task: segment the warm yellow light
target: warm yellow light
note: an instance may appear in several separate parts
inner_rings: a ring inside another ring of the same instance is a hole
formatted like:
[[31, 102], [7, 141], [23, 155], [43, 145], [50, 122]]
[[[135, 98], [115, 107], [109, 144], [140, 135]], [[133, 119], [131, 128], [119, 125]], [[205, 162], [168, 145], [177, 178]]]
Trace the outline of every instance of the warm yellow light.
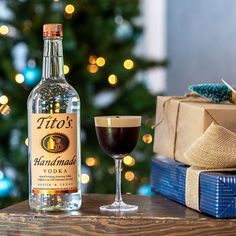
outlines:
[[25, 141], [25, 145], [28, 146], [28, 138], [26, 138]]
[[112, 74], [108, 77], [108, 80], [109, 84], [114, 85], [116, 85], [118, 81], [118, 79], [116, 75]]
[[87, 184], [90, 180], [90, 178], [88, 174], [83, 173], [81, 177], [81, 180], [82, 184]]
[[128, 155], [124, 157], [123, 162], [124, 164], [129, 166], [130, 165], [131, 165], [133, 160], [132, 156], [131, 156]]
[[96, 73], [98, 70], [98, 66], [96, 65], [88, 65], [88, 71], [91, 73]]
[[125, 174], [125, 179], [128, 181], [133, 181], [135, 177], [134, 173], [131, 171], [127, 171]]
[[68, 74], [70, 70], [69, 66], [65, 65], [64, 66], [64, 74]]
[[135, 164], [135, 159], [133, 157], [132, 162], [130, 165], [130, 166], [134, 166]]
[[10, 107], [8, 105], [4, 104], [5, 105], [0, 105], [0, 113], [3, 115], [8, 115], [10, 112]]
[[143, 139], [143, 142], [147, 144], [150, 144], [152, 142], [152, 138], [153, 139], [151, 134], [145, 134], [142, 139]]
[[89, 158], [86, 158], [85, 162], [87, 166], [91, 167], [96, 165], [97, 163], [97, 162], [96, 158], [92, 157], [87, 157]]
[[24, 78], [23, 74], [19, 74], [21, 73], [17, 74], [16, 73], [15, 80], [16, 82], [20, 84], [24, 82]]
[[72, 4], [68, 4], [67, 6], [66, 4], [65, 11], [67, 14], [73, 14], [75, 10], [75, 8]]
[[128, 155], [124, 157], [123, 162], [124, 164], [130, 166], [134, 166], [135, 164], [135, 160], [132, 156]]
[[0, 103], [3, 104], [7, 104], [8, 102], [8, 97], [4, 95], [3, 94], [0, 98]]
[[89, 63], [92, 64], [96, 64], [97, 57], [95, 55], [91, 55], [89, 58]]
[[60, 111], [60, 103], [58, 102], [55, 103], [55, 107], [54, 111], [55, 113], [59, 113]]
[[125, 193], [128, 195], [129, 195], [133, 194], [130, 192]]
[[105, 59], [103, 57], [99, 57], [96, 59], [96, 63], [99, 67], [103, 67], [105, 64]]
[[0, 34], [5, 35], [7, 35], [9, 31], [9, 29], [6, 25], [2, 25], [1, 27], [0, 25]]
[[132, 60], [128, 59], [126, 59], [123, 64], [124, 68], [128, 70], [132, 69], [134, 65], [134, 62]]

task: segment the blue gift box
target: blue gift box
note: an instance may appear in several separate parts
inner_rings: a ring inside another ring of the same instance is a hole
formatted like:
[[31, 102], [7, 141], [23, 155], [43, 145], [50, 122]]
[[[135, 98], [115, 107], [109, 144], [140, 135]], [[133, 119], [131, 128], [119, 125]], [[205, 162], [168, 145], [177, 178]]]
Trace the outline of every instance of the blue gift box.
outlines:
[[[200, 174], [199, 201], [200, 211], [208, 214], [217, 218], [236, 218], [236, 172], [204, 172]], [[185, 205], [185, 185], [186, 171], [188, 167], [187, 165], [180, 163], [168, 158], [163, 157], [159, 157], [152, 160], [151, 171], [151, 187], [153, 192], [159, 193], [181, 204]]]

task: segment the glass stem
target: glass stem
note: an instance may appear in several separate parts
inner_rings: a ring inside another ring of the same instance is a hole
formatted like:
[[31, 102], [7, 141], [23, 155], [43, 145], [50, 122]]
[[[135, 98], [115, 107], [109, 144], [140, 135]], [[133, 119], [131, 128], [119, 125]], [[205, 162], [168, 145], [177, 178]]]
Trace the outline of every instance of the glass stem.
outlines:
[[122, 159], [118, 158], [116, 159], [115, 160], [116, 176], [116, 193], [115, 202], [119, 202], [120, 203], [122, 202], [121, 189], [121, 169]]

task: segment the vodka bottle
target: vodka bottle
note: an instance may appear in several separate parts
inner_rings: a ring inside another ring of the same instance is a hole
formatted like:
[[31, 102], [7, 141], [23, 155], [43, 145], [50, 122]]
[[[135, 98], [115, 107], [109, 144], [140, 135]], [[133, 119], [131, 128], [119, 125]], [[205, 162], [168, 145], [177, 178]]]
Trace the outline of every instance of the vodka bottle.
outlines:
[[42, 78], [40, 82], [32, 91], [28, 99], [28, 123], [29, 145], [29, 204], [32, 210], [39, 211], [67, 211], [79, 209], [81, 204], [81, 188], [80, 184], [81, 172], [80, 141], [80, 100], [78, 95], [74, 88], [67, 83], [64, 74], [64, 68], [62, 42], [62, 24], [47, 24], [43, 26], [44, 49], [43, 54], [43, 63]]

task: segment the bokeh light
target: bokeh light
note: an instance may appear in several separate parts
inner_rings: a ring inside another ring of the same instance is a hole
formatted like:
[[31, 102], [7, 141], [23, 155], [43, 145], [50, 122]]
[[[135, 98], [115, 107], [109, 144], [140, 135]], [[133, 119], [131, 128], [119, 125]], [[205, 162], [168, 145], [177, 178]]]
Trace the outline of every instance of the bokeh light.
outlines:
[[55, 113], [59, 113], [60, 111], [60, 107], [61, 107], [59, 102], [56, 102], [55, 105], [54, 111]]
[[89, 183], [90, 180], [90, 176], [88, 174], [84, 173], [82, 173], [81, 178], [81, 180], [82, 184], [86, 184]]
[[130, 59], [126, 59], [123, 64], [124, 68], [128, 70], [132, 69], [134, 65], [134, 62]]
[[123, 162], [124, 164], [129, 165], [132, 163], [132, 157], [128, 155], [129, 156], [125, 156], [123, 160]]
[[8, 97], [4, 95], [3, 94], [0, 98], [0, 103], [3, 104], [7, 104], [8, 102]]
[[90, 55], [89, 58], [89, 63], [92, 64], [96, 64], [97, 57], [94, 55]]
[[125, 179], [128, 181], [133, 181], [135, 177], [135, 174], [131, 171], [127, 171], [125, 174]]
[[98, 165], [97, 164], [97, 159], [93, 157], [87, 157], [85, 161], [86, 165], [90, 167]]
[[19, 74], [21, 73], [17, 74], [16, 73], [15, 80], [16, 82], [20, 84], [24, 82], [24, 78], [23, 74]]
[[65, 11], [67, 14], [73, 14], [75, 10], [75, 8], [72, 4], [68, 4], [67, 6], [66, 4]]
[[10, 112], [10, 107], [8, 105], [4, 104], [5, 105], [0, 105], [0, 113], [3, 115], [8, 115]]
[[4, 174], [1, 170], [0, 172], [0, 179], [1, 181], [4, 177]]
[[132, 156], [128, 155], [124, 157], [123, 162], [124, 164], [128, 166], [132, 166], [135, 165], [135, 160]]
[[69, 66], [68, 65], [64, 65], [64, 74], [68, 74], [70, 70]]
[[7, 35], [9, 31], [9, 30], [8, 26], [4, 25], [3, 25], [1, 26], [0, 27], [0, 34], [5, 35]]
[[26, 138], [25, 141], [25, 145], [28, 146], [28, 138]]
[[88, 65], [88, 71], [91, 73], [96, 73], [98, 70], [98, 66], [96, 65]]
[[99, 67], [103, 67], [105, 64], [105, 59], [103, 57], [99, 57], [96, 59], [96, 63]]
[[145, 134], [142, 139], [143, 139], [143, 142], [147, 144], [153, 143], [152, 142], [153, 139], [151, 134]]
[[118, 83], [118, 79], [116, 75], [112, 74], [108, 77], [108, 81], [110, 85], [116, 85]]

